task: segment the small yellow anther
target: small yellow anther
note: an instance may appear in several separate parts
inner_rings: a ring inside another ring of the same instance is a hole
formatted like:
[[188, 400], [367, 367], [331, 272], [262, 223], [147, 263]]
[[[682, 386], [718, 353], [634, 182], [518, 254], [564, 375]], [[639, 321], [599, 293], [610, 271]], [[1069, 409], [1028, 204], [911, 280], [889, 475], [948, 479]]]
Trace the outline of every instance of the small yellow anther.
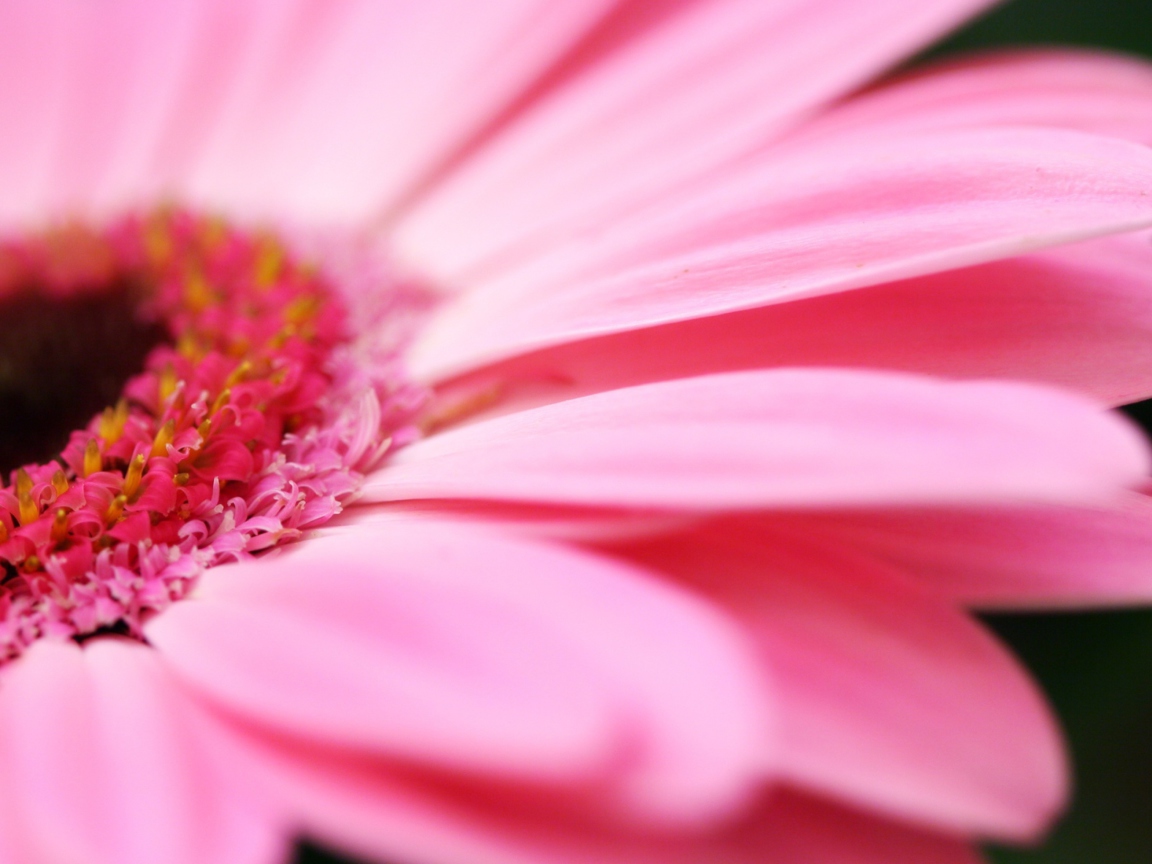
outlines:
[[121, 399], [114, 408], [110, 407], [105, 409], [100, 418], [98, 428], [99, 434], [108, 445], [116, 443], [123, 434], [129, 411], [127, 400]]
[[106, 512], [105, 517], [106, 523], [110, 525], [119, 520], [123, 513], [123, 511], [128, 502], [127, 496], [123, 494], [119, 494], [113, 499]]
[[167, 456], [167, 447], [174, 440], [175, 434], [175, 421], [171, 419], [163, 424], [155, 436], [150, 455], [154, 457]]
[[159, 377], [158, 387], [159, 389], [159, 400], [162, 405], [168, 401], [168, 400], [176, 390], [179, 380], [175, 367], [170, 363], [165, 365]]
[[203, 274], [197, 270], [193, 270], [186, 278], [184, 286], [184, 297], [187, 308], [194, 313], [204, 311], [215, 299], [211, 286]]
[[254, 281], [258, 287], [266, 288], [272, 285], [280, 275], [284, 259], [283, 251], [275, 241], [269, 240], [262, 243], [257, 254], [254, 271]]
[[124, 495], [130, 498], [135, 495], [140, 486], [147, 460], [147, 457], [142, 453], [138, 453], [131, 461], [125, 476], [123, 487]]
[[318, 297], [311, 295], [304, 295], [293, 300], [284, 309], [284, 320], [290, 324], [298, 326], [312, 319], [320, 308], [321, 302]]
[[190, 481], [190, 474], [187, 472], [179, 472], [174, 475], [173, 480], [177, 486], [184, 486]]
[[210, 411], [210, 415], [214, 416], [230, 401], [231, 395], [230, 389], [224, 389], [219, 395], [214, 402]]
[[50, 535], [53, 543], [59, 544], [66, 538], [68, 529], [68, 510], [59, 507], [56, 511]]
[[67, 492], [70, 486], [69, 482], [63, 470], [58, 470], [53, 474], [52, 481], [52, 485], [58, 496], [62, 495]]
[[103, 460], [98, 439], [90, 438], [85, 448], [83, 463], [83, 476], [87, 477], [103, 469]]
[[252, 363], [248, 360], [244, 360], [232, 371], [226, 380], [225, 387], [229, 388], [235, 385], [244, 379], [252, 371]]
[[15, 488], [18, 504], [19, 518], [21, 525], [28, 525], [39, 517], [39, 507], [32, 497], [33, 481], [25, 469], [21, 468], [17, 472]]
[[25, 572], [33, 572], [38, 571], [41, 567], [40, 559], [34, 554], [27, 557], [24, 561], [23, 565]]

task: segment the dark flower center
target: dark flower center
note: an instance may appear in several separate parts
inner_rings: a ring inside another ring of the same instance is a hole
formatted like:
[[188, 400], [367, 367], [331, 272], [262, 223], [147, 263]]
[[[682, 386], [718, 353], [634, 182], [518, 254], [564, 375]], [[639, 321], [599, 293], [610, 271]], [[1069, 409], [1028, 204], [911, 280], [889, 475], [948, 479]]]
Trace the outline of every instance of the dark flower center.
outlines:
[[0, 475], [5, 477], [18, 466], [57, 458], [69, 441], [71, 432], [84, 426], [95, 413], [116, 402], [128, 378], [142, 371], [148, 353], [168, 337], [164, 327], [139, 315], [140, 289], [124, 279], [101, 285], [91, 285], [64, 296], [49, 296], [42, 286], [30, 285], [0, 294]]

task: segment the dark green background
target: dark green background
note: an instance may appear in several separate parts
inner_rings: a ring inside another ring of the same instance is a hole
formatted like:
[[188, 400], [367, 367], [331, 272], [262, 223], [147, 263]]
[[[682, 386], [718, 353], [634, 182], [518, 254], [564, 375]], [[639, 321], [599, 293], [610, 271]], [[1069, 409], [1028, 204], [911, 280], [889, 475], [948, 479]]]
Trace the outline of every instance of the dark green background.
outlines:
[[[1034, 850], [991, 850], [994, 864], [1152, 864], [1152, 612], [1127, 612], [1033, 616], [999, 616], [987, 619], [1029, 665], [1048, 692], [1066, 728], [1076, 764], [1077, 790], [1072, 810], [1042, 847]], [[1010, 44], [1032, 43], [1101, 46], [1152, 56], [1152, 0], [1012, 0], [928, 52], [932, 55]], [[346, 861], [311, 847], [301, 848], [296, 864], [341, 864]], [[1152, 409], [1143, 414], [1152, 420]]]

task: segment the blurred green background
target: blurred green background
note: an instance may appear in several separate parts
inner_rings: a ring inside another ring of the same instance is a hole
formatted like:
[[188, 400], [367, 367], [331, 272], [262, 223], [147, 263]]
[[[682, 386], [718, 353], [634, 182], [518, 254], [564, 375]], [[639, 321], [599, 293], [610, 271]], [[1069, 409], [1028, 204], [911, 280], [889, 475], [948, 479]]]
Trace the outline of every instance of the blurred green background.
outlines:
[[[994, 864], [1152, 864], [1152, 611], [988, 617], [987, 622], [1011, 645], [1039, 679], [1054, 704], [1070, 740], [1076, 771], [1076, 796], [1071, 811], [1040, 848], [1028, 850], [992, 849], [989, 854]], [[928, 52], [932, 56], [1011, 44], [1071, 44], [1108, 47], [1152, 57], [1152, 0], [1010, 0]], [[346, 860], [310, 846], [301, 846], [296, 864], [345, 864]], [[1131, 412], [1148, 427], [1152, 427], [1152, 405]]]

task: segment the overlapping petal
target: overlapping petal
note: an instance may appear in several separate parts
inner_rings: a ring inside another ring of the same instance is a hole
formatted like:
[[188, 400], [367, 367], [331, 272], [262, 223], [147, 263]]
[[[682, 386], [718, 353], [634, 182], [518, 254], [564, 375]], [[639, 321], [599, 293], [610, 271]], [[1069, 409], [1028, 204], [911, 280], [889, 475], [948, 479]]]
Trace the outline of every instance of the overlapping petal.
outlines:
[[501, 272], [442, 309], [421, 333], [409, 356], [412, 372], [422, 379], [442, 379], [484, 362], [571, 340], [832, 293], [954, 269], [1152, 223], [1152, 151], [1140, 145], [1059, 129], [960, 129], [890, 140], [839, 141], [734, 173], [671, 204], [633, 215], [563, 244], [525, 266]]
[[1065, 499], [1102, 494], [1116, 484], [1138, 484], [1146, 472], [1146, 448], [1135, 429], [1080, 399], [1054, 391], [1007, 383], [943, 383], [913, 376], [856, 371], [779, 369], [721, 374], [621, 389], [519, 412], [440, 433], [405, 449], [364, 484], [364, 501], [423, 499], [492, 499], [702, 511], [751, 508]]
[[1028, 839], [1047, 826], [1067, 792], [1067, 774], [1060, 738], [1043, 702], [1022, 669], [994, 639], [932, 588], [830, 540], [827, 534], [799, 530], [759, 517], [714, 521], [691, 530], [617, 546], [618, 552], [695, 586], [734, 610], [756, 636], [761, 656], [779, 691], [782, 745], [771, 767], [805, 786], [962, 833]]
[[205, 577], [196, 598], [175, 606], [148, 626], [148, 637], [190, 686], [239, 716], [300, 739], [410, 763], [538, 782], [609, 785], [604, 798], [647, 818], [686, 820], [710, 818], [741, 800], [757, 772], [756, 763], [771, 730], [765, 691], [736, 628], [704, 602], [623, 564], [452, 523], [407, 519], [319, 539], [274, 561], [214, 570]]
[[222, 760], [221, 733], [167, 677], [155, 652], [139, 644], [103, 639], [81, 649], [72, 643], [41, 642], [3, 674], [0, 692], [0, 798], [4, 803], [4, 847], [19, 864], [46, 862], [89, 862], [93, 864], [219, 864], [271, 864], [284, 858], [284, 825], [266, 813], [250, 777], [236, 776]]
[[1152, 295], [1152, 238], [1142, 231], [862, 289], [564, 343], [485, 367], [453, 384], [456, 392], [481, 392], [498, 385], [509, 403], [533, 404], [648, 382], [730, 370], [791, 366], [833, 366], [904, 370], [956, 378], [1002, 378], [1033, 381], [1073, 389], [1116, 406], [1152, 397], [1152, 322], [1147, 301]]

